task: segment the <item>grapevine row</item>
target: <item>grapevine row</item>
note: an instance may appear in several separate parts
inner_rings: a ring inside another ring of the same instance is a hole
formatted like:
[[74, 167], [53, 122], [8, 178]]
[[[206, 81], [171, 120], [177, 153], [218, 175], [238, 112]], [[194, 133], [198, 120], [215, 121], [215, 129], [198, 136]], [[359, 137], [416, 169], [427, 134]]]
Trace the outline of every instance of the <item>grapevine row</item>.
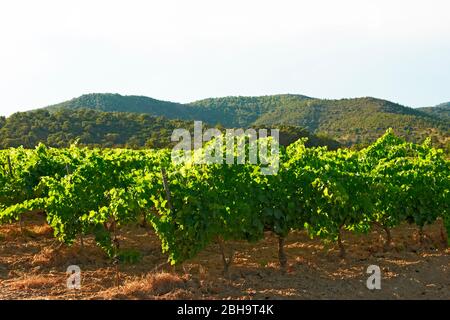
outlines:
[[348, 149], [329, 151], [325, 147], [305, 148], [305, 140], [299, 140], [280, 152], [278, 174], [265, 176], [261, 171], [262, 166], [248, 163], [236, 165], [218, 164], [197, 164], [192, 160], [204, 156], [208, 146], [195, 152], [191, 161], [181, 164], [171, 162], [171, 150], [154, 150], [92, 149], [73, 147], [66, 149], [54, 149], [40, 145], [33, 150], [19, 148], [0, 151], [0, 223], [9, 223], [19, 220], [24, 213], [35, 210], [44, 211], [56, 238], [70, 245], [78, 238], [91, 234], [110, 257], [117, 255], [116, 233], [121, 226], [143, 220], [151, 224], [161, 241], [162, 249], [172, 264], [180, 263], [193, 257], [212, 243], [218, 243], [222, 250], [224, 264], [226, 268], [233, 259], [225, 254], [225, 242], [232, 240], [243, 240], [253, 242], [263, 239], [265, 232], [270, 231], [278, 236], [280, 265], [285, 266], [284, 239], [292, 230], [306, 230], [310, 236], [337, 241], [341, 255], [345, 255], [345, 248], [342, 243], [342, 230], [365, 233], [376, 225], [386, 230], [386, 246], [391, 242], [390, 229], [405, 221], [416, 224], [420, 228], [442, 218], [448, 235], [450, 231], [450, 163], [441, 151], [433, 148], [428, 139], [422, 144], [407, 143], [389, 131], [368, 148], [357, 151]]

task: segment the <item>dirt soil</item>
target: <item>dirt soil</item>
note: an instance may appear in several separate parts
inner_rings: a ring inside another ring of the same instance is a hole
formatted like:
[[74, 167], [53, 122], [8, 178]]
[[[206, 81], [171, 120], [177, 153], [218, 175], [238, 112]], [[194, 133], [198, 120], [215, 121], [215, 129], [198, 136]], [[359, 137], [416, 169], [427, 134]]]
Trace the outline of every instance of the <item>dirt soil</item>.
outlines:
[[[226, 243], [228, 247], [235, 250], [235, 260], [228, 276], [223, 276], [223, 266], [218, 246], [212, 245], [195, 258], [175, 268], [166, 264], [167, 257], [161, 253], [159, 240], [150, 229], [137, 226], [128, 227], [122, 230], [119, 237], [121, 248], [140, 253], [140, 262], [114, 265], [95, 244], [92, 238], [85, 238], [83, 247], [78, 240], [71, 246], [62, 245], [52, 237], [52, 231], [41, 214], [25, 217], [22, 227], [18, 224], [0, 226], [0, 299], [446, 299], [450, 299], [450, 249], [444, 245], [440, 221], [424, 229], [425, 238], [421, 241], [416, 227], [406, 224], [392, 230], [394, 244], [390, 250], [383, 250], [384, 232], [376, 229], [367, 235], [345, 234], [343, 238], [347, 251], [346, 259], [339, 258], [339, 249], [333, 244], [310, 238], [303, 232], [292, 233], [286, 240], [286, 253], [289, 259], [287, 269], [281, 270], [278, 263], [278, 239], [268, 233], [265, 240], [256, 244], [241, 242]], [[82, 271], [82, 285], [80, 290], [68, 290], [66, 268], [70, 265], [78, 265]], [[369, 290], [365, 285], [369, 276], [366, 272], [369, 265], [378, 265], [381, 269], [381, 290]]]

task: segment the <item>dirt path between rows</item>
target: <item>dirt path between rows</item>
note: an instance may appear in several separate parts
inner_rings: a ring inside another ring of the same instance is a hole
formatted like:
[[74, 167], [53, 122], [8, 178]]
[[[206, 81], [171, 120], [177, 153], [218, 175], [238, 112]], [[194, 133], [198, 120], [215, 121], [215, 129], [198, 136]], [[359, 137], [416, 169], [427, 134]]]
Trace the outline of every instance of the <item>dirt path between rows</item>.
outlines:
[[[52, 238], [52, 231], [41, 216], [25, 220], [25, 228], [21, 231], [19, 225], [0, 226], [0, 299], [450, 299], [450, 251], [442, 242], [439, 223], [425, 228], [426, 239], [420, 244], [415, 226], [404, 225], [392, 231], [394, 242], [392, 250], [384, 253], [382, 232], [376, 229], [368, 235], [345, 234], [344, 241], [349, 256], [340, 260], [335, 244], [325, 244], [319, 240], [312, 240], [303, 232], [292, 233], [286, 240], [286, 251], [289, 261], [286, 273], [279, 269], [277, 256], [277, 239], [269, 234], [265, 240], [256, 244], [238, 242], [230, 244], [237, 253], [228, 278], [223, 276], [221, 260], [217, 246], [211, 246], [194, 259], [175, 268], [165, 265], [166, 257], [161, 253], [159, 241], [152, 231], [137, 226], [125, 228], [120, 234], [121, 246], [139, 253], [141, 260], [133, 264], [121, 264], [117, 269], [94, 243], [92, 239], [85, 239], [83, 249], [77, 242], [71, 247], [60, 244]], [[74, 292], [66, 288], [67, 279], [66, 269], [70, 265], [78, 265], [82, 271], [82, 289]], [[367, 269], [371, 264], [381, 268], [381, 290], [370, 290], [366, 287]]]

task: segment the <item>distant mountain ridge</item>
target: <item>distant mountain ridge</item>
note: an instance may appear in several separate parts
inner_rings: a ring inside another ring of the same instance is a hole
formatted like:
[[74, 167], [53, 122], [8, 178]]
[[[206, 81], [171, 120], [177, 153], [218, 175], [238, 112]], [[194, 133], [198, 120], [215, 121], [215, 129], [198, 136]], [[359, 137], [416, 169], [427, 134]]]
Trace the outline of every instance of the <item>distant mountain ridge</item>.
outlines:
[[177, 103], [159, 100], [143, 96], [137, 96], [133, 95], [127, 96], [123, 96], [119, 94], [105, 93], [94, 93], [92, 94], [86, 94], [61, 103], [49, 106], [44, 108], [51, 112], [63, 109], [89, 109], [106, 112], [120, 112], [143, 113], [159, 116], [164, 116], [170, 118], [175, 114], [179, 114], [181, 119], [187, 117], [187, 111], [184, 105]]
[[319, 99], [301, 95], [287, 94], [253, 97], [244, 97], [240, 96], [205, 99], [186, 104], [158, 100], [142, 96], [124, 96], [117, 94], [88, 94], [59, 104], [47, 107], [49, 111], [65, 109], [92, 109], [102, 111], [107, 111], [141, 113], [165, 117], [169, 119], [194, 120], [201, 120], [211, 125], [219, 124], [228, 127], [248, 127], [254, 125], [262, 126], [285, 125], [298, 126], [306, 129], [312, 133], [331, 137], [346, 145], [370, 143], [384, 133], [386, 129], [392, 127], [397, 134], [411, 141], [418, 142], [430, 135], [437, 144], [444, 145], [449, 141], [450, 121], [448, 117], [448, 103], [436, 107], [415, 109], [385, 100], [370, 97], [334, 100]]
[[427, 113], [443, 120], [445, 120], [450, 121], [450, 102], [447, 102], [431, 107], [417, 108], [421, 111]]
[[84, 95], [64, 102], [43, 108], [52, 112], [57, 110], [66, 109], [90, 109], [107, 112], [122, 112], [143, 113], [155, 116], [163, 116], [170, 119], [197, 120], [201, 120], [211, 124], [221, 124], [227, 127], [247, 127], [257, 120], [260, 116], [275, 109], [289, 101], [296, 100], [307, 100], [312, 98], [301, 95], [296, 95], [286, 94], [269, 96], [253, 97], [242, 97], [244, 96], [205, 99], [186, 104], [159, 100], [143, 96], [123, 96], [119, 94], [103, 93], [93, 93]]
[[280, 123], [301, 126], [315, 133], [323, 133], [335, 138], [342, 143], [349, 145], [361, 143], [365, 144], [374, 141], [389, 128], [393, 128], [397, 134], [409, 140], [417, 142], [422, 140], [429, 136], [434, 137], [437, 142], [444, 143], [449, 137], [450, 123], [430, 114], [385, 100], [368, 97], [361, 98], [334, 100], [313, 99], [280, 108], [259, 118], [255, 124], [275, 125]]

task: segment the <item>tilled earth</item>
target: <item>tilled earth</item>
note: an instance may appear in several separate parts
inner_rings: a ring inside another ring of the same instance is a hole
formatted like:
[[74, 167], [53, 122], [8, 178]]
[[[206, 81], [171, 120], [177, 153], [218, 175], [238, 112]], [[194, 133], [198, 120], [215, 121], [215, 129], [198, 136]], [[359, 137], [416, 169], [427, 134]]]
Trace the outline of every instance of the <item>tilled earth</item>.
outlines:
[[[121, 231], [119, 239], [122, 249], [138, 253], [140, 258], [138, 262], [114, 265], [95, 244], [91, 238], [85, 238], [83, 247], [79, 240], [71, 246], [62, 245], [53, 238], [51, 228], [46, 224], [43, 216], [34, 215], [25, 219], [22, 228], [17, 224], [0, 226], [0, 299], [446, 299], [450, 299], [450, 250], [445, 245], [441, 231], [441, 221], [425, 228], [425, 238], [420, 241], [417, 228], [406, 224], [392, 230], [394, 243], [389, 250], [384, 250], [382, 230], [375, 229], [368, 235], [344, 234], [344, 241], [348, 255], [343, 259], [339, 258], [339, 251], [333, 243], [325, 243], [317, 239], [312, 240], [303, 232], [294, 232], [286, 240], [286, 253], [289, 260], [287, 270], [280, 270], [278, 263], [277, 238], [268, 233], [265, 240], [255, 244], [240, 242], [227, 243], [227, 247], [235, 250], [235, 258], [228, 275], [224, 277], [222, 262], [218, 247], [213, 244], [194, 259], [174, 268], [166, 264], [167, 257], [161, 253], [159, 240], [151, 230], [138, 226], [128, 227]], [[78, 265], [81, 269], [81, 290], [67, 290], [67, 268], [71, 265]], [[381, 290], [369, 290], [365, 284], [369, 276], [366, 269], [371, 265], [379, 266], [381, 271]]]

